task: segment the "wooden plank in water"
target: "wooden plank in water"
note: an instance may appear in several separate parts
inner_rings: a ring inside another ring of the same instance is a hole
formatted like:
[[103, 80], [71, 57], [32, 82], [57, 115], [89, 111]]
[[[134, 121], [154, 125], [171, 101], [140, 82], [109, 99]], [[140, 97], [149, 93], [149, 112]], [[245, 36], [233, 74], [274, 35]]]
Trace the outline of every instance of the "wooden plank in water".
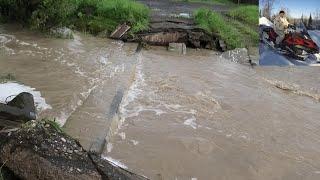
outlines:
[[131, 27], [125, 24], [121, 24], [123, 25], [119, 25], [116, 29], [116, 30], [111, 33], [110, 37], [113, 38], [118, 39], [122, 37]]

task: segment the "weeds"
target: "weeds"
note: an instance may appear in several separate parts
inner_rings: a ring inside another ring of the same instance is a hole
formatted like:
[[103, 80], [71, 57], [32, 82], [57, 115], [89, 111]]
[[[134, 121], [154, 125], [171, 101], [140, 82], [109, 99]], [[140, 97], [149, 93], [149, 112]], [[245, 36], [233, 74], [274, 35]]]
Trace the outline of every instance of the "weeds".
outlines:
[[22, 0], [0, 0], [0, 9], [1, 19], [8, 21], [17, 21], [28, 25], [32, 28], [46, 31], [53, 27], [59, 27], [66, 26], [90, 32], [96, 34], [102, 31], [113, 31], [118, 24], [127, 23], [132, 27], [131, 32], [133, 33], [148, 29], [150, 9], [144, 5], [133, 0], [40, 0], [36, 1]]
[[64, 133], [64, 132], [61, 126], [57, 121], [56, 123], [56, 119], [51, 120], [47, 118], [42, 120], [46, 123], [44, 124], [49, 124], [52, 128], [56, 130], [57, 132]]
[[220, 35], [221, 39], [223, 39], [227, 45], [228, 49], [233, 49], [239, 47], [244, 47], [243, 41], [241, 37], [241, 34], [231, 25], [227, 23], [226, 22], [224, 18], [219, 14], [208, 9], [199, 9], [194, 13], [195, 20], [199, 27], [204, 29], [210, 33], [216, 33]]
[[251, 25], [258, 25], [259, 12], [258, 7], [257, 5], [249, 5], [245, 6], [240, 6], [232, 10], [228, 13], [229, 16], [235, 19], [242, 21]]
[[229, 4], [227, 5], [231, 4], [235, 4], [230, 0], [181, 0], [179, 1], [188, 2], [202, 2], [210, 4]]

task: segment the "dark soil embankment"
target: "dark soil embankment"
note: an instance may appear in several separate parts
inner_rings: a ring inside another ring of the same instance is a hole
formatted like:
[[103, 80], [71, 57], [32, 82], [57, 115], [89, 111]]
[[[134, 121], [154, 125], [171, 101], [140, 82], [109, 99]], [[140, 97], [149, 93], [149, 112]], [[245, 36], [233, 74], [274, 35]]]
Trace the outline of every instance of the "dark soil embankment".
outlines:
[[219, 39], [217, 34], [212, 34], [208, 33], [204, 30], [196, 26], [193, 19], [184, 18], [178, 17], [154, 17], [151, 21], [149, 27], [150, 27], [148, 31], [143, 31], [136, 34], [135, 38], [132, 39], [125, 36], [124, 35], [123, 40], [128, 41], [141, 41], [147, 43], [151, 45], [157, 45], [166, 46], [170, 43], [185, 43], [187, 47], [198, 48], [215, 49], [220, 48], [219, 43]]
[[71, 179], [77, 180], [81, 179], [85, 180], [102, 179], [119, 179], [142, 180], [147, 178], [139, 176], [119, 167], [114, 165], [110, 162], [103, 159], [98, 155], [86, 152], [78, 142], [74, 139], [62, 132], [60, 128], [54, 122], [46, 120], [36, 121], [32, 120], [22, 125], [22, 127], [17, 129], [0, 131], [0, 164], [5, 166], [9, 172], [13, 173], [16, 177], [29, 180], [46, 179], [50, 180]]
[[227, 12], [231, 7], [226, 5], [220, 4], [216, 4], [208, 5], [208, 3], [194, 2], [184, 2], [168, 0], [159, 1], [153, 0], [140, 0], [138, 1], [148, 6], [151, 10], [151, 15], [150, 19], [149, 30], [137, 33], [135, 39], [124, 37], [124, 40], [142, 41], [152, 45], [167, 45], [172, 42], [179, 43], [185, 43], [189, 47], [196, 48], [217, 49], [221, 50], [225, 49], [224, 44], [220, 45], [219, 40], [219, 36], [216, 34], [207, 32], [203, 29], [198, 27], [195, 23], [192, 17], [193, 12], [197, 9], [206, 7], [219, 12]]

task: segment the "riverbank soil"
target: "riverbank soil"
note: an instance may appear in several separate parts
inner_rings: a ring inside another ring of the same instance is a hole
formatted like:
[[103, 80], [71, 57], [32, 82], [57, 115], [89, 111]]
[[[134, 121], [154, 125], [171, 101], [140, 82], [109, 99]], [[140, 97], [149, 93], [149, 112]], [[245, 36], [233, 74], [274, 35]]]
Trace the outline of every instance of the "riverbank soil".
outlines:
[[[47, 120], [40, 120], [36, 121], [32, 120], [14, 129], [8, 129], [0, 132], [0, 160], [1, 166], [9, 170], [17, 178], [22, 179], [39, 180], [43, 179], [58, 180], [64, 179], [85, 180], [101, 180], [117, 179], [140, 180], [146, 180], [146, 178], [137, 175], [117, 166], [95, 154], [89, 153], [83, 149], [79, 142], [64, 133], [55, 122]], [[0, 174], [2, 178], [2, 168], [1, 168]]]

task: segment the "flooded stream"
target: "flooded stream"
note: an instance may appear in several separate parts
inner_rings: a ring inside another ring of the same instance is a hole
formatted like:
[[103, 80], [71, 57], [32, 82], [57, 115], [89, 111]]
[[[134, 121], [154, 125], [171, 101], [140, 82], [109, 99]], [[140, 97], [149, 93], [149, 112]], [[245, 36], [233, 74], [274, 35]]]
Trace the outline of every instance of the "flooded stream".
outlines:
[[265, 68], [259, 67], [253, 68], [235, 63], [221, 57], [219, 53], [213, 51], [188, 49], [187, 55], [181, 56], [167, 51], [161, 47], [152, 47], [149, 51], [144, 50], [135, 54], [136, 44], [125, 44], [119, 41], [97, 38], [77, 33], [74, 40], [66, 40], [47, 38], [37, 33], [19, 29], [13, 26], [0, 27], [0, 74], [10, 73], [14, 74], [18, 82], [39, 91], [50, 108], [39, 112], [40, 117], [56, 118], [64, 127], [69, 134], [78, 139], [84, 147], [89, 149], [96, 139], [106, 138], [107, 142], [103, 149], [102, 157], [111, 160], [132, 171], [152, 179], [204, 180], [213, 179], [320, 179], [320, 173], [320, 103], [320, 83], [318, 67], [305, 67], [301, 68], [291, 67], [283, 68], [271, 67]]

